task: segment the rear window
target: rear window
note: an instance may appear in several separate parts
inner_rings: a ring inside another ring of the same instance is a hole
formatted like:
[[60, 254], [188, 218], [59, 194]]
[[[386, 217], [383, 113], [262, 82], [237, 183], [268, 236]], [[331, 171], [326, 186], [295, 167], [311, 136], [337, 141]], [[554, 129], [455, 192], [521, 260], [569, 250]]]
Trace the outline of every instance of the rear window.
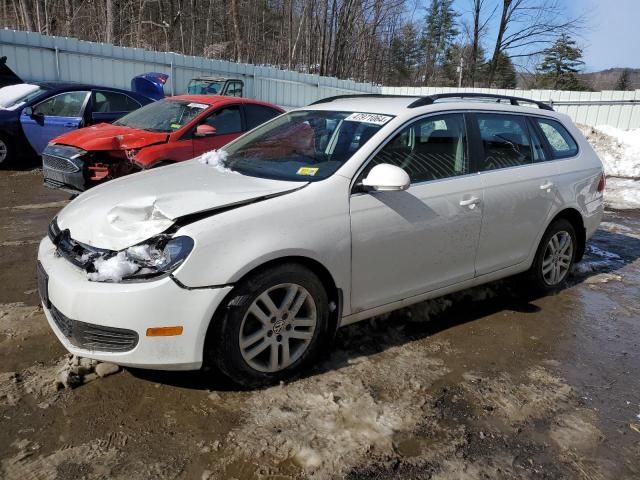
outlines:
[[565, 158], [575, 156], [578, 152], [578, 148], [576, 143], [573, 138], [561, 123], [553, 120], [537, 118], [536, 120], [551, 148], [553, 158]]

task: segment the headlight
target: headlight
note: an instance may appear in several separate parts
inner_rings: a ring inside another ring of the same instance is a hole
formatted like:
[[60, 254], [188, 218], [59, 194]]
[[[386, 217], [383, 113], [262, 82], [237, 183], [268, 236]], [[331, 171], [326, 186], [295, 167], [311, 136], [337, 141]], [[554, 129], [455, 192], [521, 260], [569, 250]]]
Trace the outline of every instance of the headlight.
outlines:
[[89, 280], [101, 282], [120, 282], [124, 280], [141, 280], [148, 279], [172, 272], [186, 259], [193, 248], [194, 242], [192, 238], [185, 236], [172, 237], [168, 235], [159, 235], [137, 245], [128, 248], [108, 256], [102, 255], [90, 259], [87, 276]]

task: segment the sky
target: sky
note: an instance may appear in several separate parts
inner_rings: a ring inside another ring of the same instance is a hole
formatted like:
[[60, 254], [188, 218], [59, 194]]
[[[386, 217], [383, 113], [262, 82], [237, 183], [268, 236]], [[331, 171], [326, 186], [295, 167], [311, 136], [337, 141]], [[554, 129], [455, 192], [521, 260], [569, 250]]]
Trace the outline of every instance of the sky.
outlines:
[[[575, 38], [579, 46], [583, 49], [585, 65], [585, 71], [595, 71], [617, 67], [640, 68], [640, 0], [557, 0], [564, 5], [568, 15], [572, 17], [584, 16], [586, 24], [580, 35]], [[454, 8], [460, 12], [469, 12], [472, 0], [454, 0]], [[485, 41], [485, 46], [490, 53], [493, 48], [497, 18], [494, 18], [494, 24]], [[424, 5], [430, 4], [430, 0], [416, 0], [417, 9], [412, 17], [424, 16]], [[503, 3], [499, 0], [488, 0], [492, 10], [494, 3]]]
[[640, 0], [565, 0], [568, 8], [574, 15], [586, 14], [588, 24], [578, 41], [584, 49], [584, 60], [588, 71], [600, 70], [608, 68], [621, 67], [640, 68]]

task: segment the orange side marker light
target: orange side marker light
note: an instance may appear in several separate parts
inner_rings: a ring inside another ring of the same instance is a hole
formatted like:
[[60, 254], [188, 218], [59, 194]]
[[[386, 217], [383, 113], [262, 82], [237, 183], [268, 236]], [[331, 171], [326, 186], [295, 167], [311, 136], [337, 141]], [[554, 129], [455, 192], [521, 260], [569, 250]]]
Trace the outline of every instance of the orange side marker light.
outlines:
[[146, 337], [163, 336], [180, 336], [183, 332], [183, 326], [170, 326], [168, 327], [153, 327], [147, 328], [146, 333]]

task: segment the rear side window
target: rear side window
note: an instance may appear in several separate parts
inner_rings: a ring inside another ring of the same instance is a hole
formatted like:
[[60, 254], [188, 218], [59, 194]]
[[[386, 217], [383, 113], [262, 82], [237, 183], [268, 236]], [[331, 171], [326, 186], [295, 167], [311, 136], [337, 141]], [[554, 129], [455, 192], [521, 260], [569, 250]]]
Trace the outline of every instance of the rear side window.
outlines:
[[469, 173], [464, 116], [461, 114], [448, 114], [428, 117], [417, 121], [402, 130], [383, 147], [367, 166], [364, 173], [365, 177], [373, 166], [384, 163], [395, 165], [405, 170], [413, 183], [449, 178]]
[[244, 107], [246, 115], [247, 130], [250, 130], [267, 121], [281, 114], [278, 111], [268, 107], [260, 105], [256, 105], [246, 104]]
[[578, 148], [576, 143], [564, 126], [559, 122], [553, 120], [537, 118], [536, 121], [549, 144], [554, 158], [565, 158], [575, 156], [578, 152]]
[[123, 112], [129, 112], [140, 108], [140, 104], [127, 95], [115, 92], [101, 91], [94, 91], [94, 111], [100, 113]]
[[213, 127], [216, 128], [217, 134], [220, 135], [236, 133], [242, 131], [240, 110], [239, 106], [230, 106], [217, 111], [207, 118], [204, 123]]
[[484, 157], [481, 169], [485, 171], [531, 164], [533, 160], [533, 153], [526, 118], [516, 115], [490, 114], [480, 113], [476, 115], [484, 149]]

